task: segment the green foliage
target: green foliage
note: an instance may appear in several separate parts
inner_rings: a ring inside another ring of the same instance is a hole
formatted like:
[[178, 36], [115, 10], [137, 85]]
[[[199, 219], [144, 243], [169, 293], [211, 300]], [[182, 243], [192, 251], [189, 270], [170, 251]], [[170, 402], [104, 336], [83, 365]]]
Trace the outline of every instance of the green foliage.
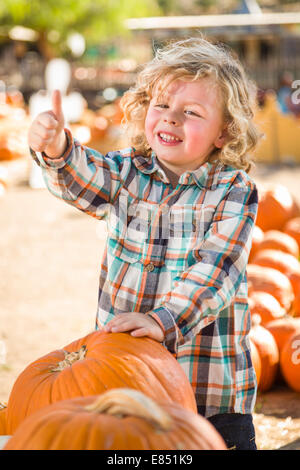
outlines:
[[150, 15], [156, 15], [160, 13], [156, 0], [46, 0], [1, 0], [0, 5], [0, 23], [9, 27], [16, 25], [22, 25], [43, 33], [55, 30], [59, 32], [61, 38], [65, 38], [70, 32], [75, 31], [83, 34], [87, 42], [100, 41], [125, 32], [123, 23], [126, 18], [133, 17], [140, 17]]
[[157, 0], [158, 4], [162, 11], [164, 15], [168, 16], [171, 15], [197, 15], [213, 13], [214, 14], [230, 13], [232, 9], [237, 7], [241, 0], [226, 0], [221, 2], [217, 0], [184, 0], [186, 1], [178, 0]]

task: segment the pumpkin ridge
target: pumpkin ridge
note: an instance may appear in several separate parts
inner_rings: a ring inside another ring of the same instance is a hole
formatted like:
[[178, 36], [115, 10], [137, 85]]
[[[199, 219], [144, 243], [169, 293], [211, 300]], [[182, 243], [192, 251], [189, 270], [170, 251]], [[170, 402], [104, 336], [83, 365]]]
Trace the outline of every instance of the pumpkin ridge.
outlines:
[[[31, 428], [29, 428], [29, 431], [26, 436], [27, 438], [26, 443], [25, 450], [35, 450], [30, 443], [31, 439], [31, 435], [34, 433], [37, 437], [37, 440], [39, 440], [39, 433], [42, 433], [45, 421], [45, 420], [44, 416], [39, 415], [39, 418], [35, 421], [36, 426], [34, 429], [31, 420]], [[48, 447], [51, 448], [49, 444], [50, 442], [51, 446], [57, 434], [54, 428], [52, 431], [48, 429], [47, 438]], [[55, 421], [56, 417], [54, 411], [53, 413], [49, 412], [51, 413], [47, 413], [47, 421], [49, 428]], [[59, 410], [61, 411], [61, 415], [63, 416], [64, 410]], [[30, 415], [29, 420], [31, 417]], [[68, 418], [68, 416], [65, 417]]]
[[[157, 374], [158, 372], [158, 368], [153, 366], [151, 362], [149, 362], [145, 363], [142, 359], [136, 356], [134, 357], [130, 357], [131, 362], [134, 359], [134, 364], [138, 366], [140, 371], [142, 369], [147, 369], [152, 375], [152, 380], [155, 379], [155, 385], [156, 389], [159, 388], [161, 389], [160, 392], [161, 393], [160, 398], [165, 395], [165, 388], [162, 383], [165, 377], [163, 376], [159, 378]], [[140, 374], [140, 377], [144, 378], [144, 374]], [[129, 386], [128, 385], [125, 381], [124, 384], [125, 386]], [[147, 389], [147, 383], [145, 380], [145, 385]], [[168, 395], [164, 398], [169, 399]]]
[[[182, 447], [181, 443], [181, 439], [180, 439], [182, 434], [188, 435], [188, 438], [189, 442], [195, 442], [194, 439], [194, 435], [191, 430], [191, 426], [184, 422], [184, 420], [180, 419], [181, 417], [179, 413], [176, 416], [176, 420], [179, 425], [177, 424], [179, 430], [175, 437], [171, 432], [168, 436], [167, 434], [166, 437], [172, 444], [176, 450], [185, 450]], [[206, 444], [206, 439], [205, 441], [205, 446]]]
[[[91, 441], [93, 441], [93, 437], [94, 427], [96, 428], [96, 432], [99, 427], [99, 423], [97, 421], [93, 422], [93, 421], [88, 423], [85, 440], [86, 444], [86, 448], [89, 449], [91, 448]], [[84, 409], [84, 405], [81, 409], [83, 410]], [[78, 416], [78, 413], [77, 414]]]
[[157, 384], [158, 387], [159, 385], [162, 389], [162, 394], [165, 390], [164, 384], [165, 376], [164, 374], [162, 378], [159, 378], [157, 374], [158, 374], [158, 368], [153, 366], [153, 364], [151, 361], [148, 365], [150, 372], [152, 373], [156, 380]]
[[[57, 378], [58, 378], [57, 374], [50, 373], [49, 380], [51, 380], [50, 388], [49, 389], [50, 403], [54, 403], [55, 402], [55, 398], [54, 397], [56, 392], [55, 391], [55, 390], [57, 386]], [[46, 380], [46, 375], [45, 378]]]
[[[31, 434], [32, 433], [28, 433], [28, 434], [24, 436], [24, 440], [22, 444], [23, 444], [23, 449], [26, 450], [28, 445], [29, 445], [28, 442], [30, 442]], [[37, 430], [41, 427], [39, 422], [36, 422], [34, 428], [33, 426], [31, 431], [35, 433], [39, 431]]]
[[[123, 386], [128, 386], [127, 382], [121, 374], [122, 373], [119, 374], [115, 367], [112, 366], [110, 360], [106, 360], [105, 358], [101, 357], [101, 360], [94, 358], [94, 363], [96, 364], [99, 369], [100, 374], [98, 375], [97, 376], [93, 370], [92, 373], [96, 376], [99, 383], [99, 376], [100, 375], [102, 379], [102, 376], [105, 375], [105, 371], [103, 371], [104, 366], [108, 372], [109, 371], [110, 374], [118, 379], [118, 382], [123, 381], [121, 382], [125, 385]], [[119, 362], [121, 357], [110, 354], [110, 358], [115, 358], [115, 356]], [[105, 391], [107, 388], [102, 380], [101, 381], [101, 382]]]
[[[85, 359], [84, 368], [88, 369], [89, 375], [94, 377], [96, 380], [97, 384], [101, 384], [103, 390], [107, 389], [106, 388], [105, 385], [98, 374], [96, 374], [93, 368], [96, 365], [99, 370], [99, 372], [102, 367], [103, 363], [102, 357], [101, 359], [97, 359], [92, 357], [89, 357]], [[90, 392], [89, 393], [90, 395], [95, 394], [99, 394], [99, 391], [97, 391], [94, 386], [94, 381], [85, 380], [86, 384], [87, 382], [89, 386], [88, 388]], [[84, 375], [84, 374], [79, 373], [82, 371], [76, 370], [76, 374], [78, 373], [80, 374], [81, 382], [82, 382]], [[93, 389], [93, 394], [90, 390], [90, 387], [92, 381]], [[82, 396], [84, 396], [87, 394], [82, 391]], [[75, 369], [73, 373], [75, 377]], [[99, 387], [97, 386], [98, 390], [99, 390]]]
[[[37, 387], [38, 387], [48, 378], [45, 376], [35, 375], [34, 378], [37, 379], [38, 384], [37, 385], [36, 383], [34, 387], [25, 387], [26, 391], [29, 390], [27, 393], [29, 398], [27, 401], [26, 406], [24, 409], [25, 411], [24, 416], [27, 416], [29, 411], [32, 398], [35, 395]], [[8, 403], [8, 413], [7, 428], [10, 435], [13, 431], [11, 424], [11, 415], [13, 418], [14, 414], [15, 404], [11, 398], [12, 394], [11, 392], [10, 397]], [[19, 377], [17, 379], [13, 387], [12, 392], [15, 387], [15, 385], [22, 384], [22, 388], [24, 393], [24, 388], [23, 379], [24, 375], [22, 372]], [[13, 420], [13, 427], [15, 426], [14, 419]]]
[[[61, 390], [61, 381], [64, 383], [64, 379], [63, 382], [61, 379], [65, 377], [65, 373], [66, 372], [62, 371], [58, 373], [50, 373], [50, 377], [51, 383], [49, 393], [50, 398], [49, 402], [51, 403], [55, 403], [56, 402], [58, 398], [57, 399], [58, 395], [60, 400], [61, 398], [62, 400], [63, 394]], [[67, 385], [68, 387], [68, 381], [66, 381]]]
[[[25, 440], [24, 449], [27, 450], [33, 450], [28, 446], [30, 445], [31, 435], [37, 433], [37, 434], [42, 431], [40, 430], [42, 429], [44, 424], [44, 420], [42, 416], [41, 418], [37, 420], [33, 423], [31, 421], [31, 427], [29, 428], [30, 432], [28, 432], [25, 436]], [[53, 416], [54, 415], [50, 413], [48, 414], [47, 415], [47, 420], [50, 424], [51, 422], [51, 416]], [[55, 434], [55, 432], [52, 433]]]
[[[76, 425], [76, 422], [78, 418], [78, 413], [75, 412], [75, 416], [74, 414], [68, 414], [67, 413], [66, 418], [62, 423], [60, 420], [60, 430], [57, 434], [53, 433], [53, 438], [51, 442], [51, 445], [49, 445], [49, 450], [56, 449], [57, 447], [58, 449], [61, 444], [62, 439], [64, 435], [64, 432], [65, 428], [70, 426], [73, 420]], [[77, 427], [74, 425], [73, 428], [74, 432], [73, 436], [75, 436], [78, 431]], [[79, 428], [79, 432], [81, 432], [81, 425]]]
[[[84, 374], [80, 374], [80, 366], [79, 368], [77, 363], [77, 367], [73, 365], [72, 364], [69, 371], [69, 375], [73, 378], [71, 379], [73, 384], [76, 383], [76, 385], [79, 391], [80, 396], [84, 396], [85, 395], [84, 390], [81, 383], [83, 375]], [[81, 378], [81, 380], [77, 380], [78, 371]], [[85, 363], [84, 365], [86, 365]]]
[[52, 397], [52, 388], [55, 382], [54, 378], [54, 376], [52, 380], [51, 374], [45, 374], [43, 378], [42, 373], [45, 371], [41, 371], [41, 373], [38, 377], [42, 376], [42, 379], [38, 384], [36, 387], [32, 387], [33, 391], [33, 393], [30, 400], [28, 400], [28, 408], [26, 412], [26, 416], [30, 415], [32, 411], [31, 411], [34, 403], [37, 402], [38, 404], [39, 409], [40, 407], [45, 406], [44, 402], [41, 406], [40, 404], [41, 396], [43, 396], [43, 391], [45, 387], [48, 391], [49, 389], [49, 380], [51, 381], [50, 392], [50, 403], [52, 403], [53, 402]]
[[[55, 402], [59, 400], [63, 400], [70, 396], [81, 396], [82, 392], [79, 385], [77, 380], [75, 380], [73, 367], [71, 366], [65, 369], [64, 369], [57, 374], [54, 381], [53, 386], [51, 389], [51, 403]], [[76, 392], [74, 395], [74, 389], [76, 386]], [[66, 389], [69, 390], [66, 396]]]
[[[114, 347], [113, 351], [110, 350], [110, 354], [109, 358], [112, 359], [108, 361], [105, 358], [101, 357], [102, 366], [104, 363], [108, 369], [115, 375], [117, 375], [120, 380], [120, 377], [126, 387], [128, 385], [126, 381], [123, 380], [123, 376], [121, 374], [123, 370], [125, 370], [131, 373], [132, 371], [132, 367], [128, 367], [128, 362], [132, 363], [134, 360], [134, 364], [136, 364], [143, 367], [139, 367], [139, 370], [144, 369], [150, 369], [149, 364], [142, 361], [142, 359], [135, 355], [130, 351], [127, 350], [124, 355], [124, 350]], [[116, 370], [111, 364], [112, 360], [115, 360], [121, 363], [121, 367], [119, 367], [120, 371], [120, 375]]]
[[149, 438], [148, 434], [143, 432], [145, 427], [145, 423], [138, 421], [133, 422], [132, 419], [128, 419], [127, 426], [127, 431], [126, 436], [128, 443], [129, 446], [130, 444], [128, 434], [128, 429], [132, 429], [134, 432], [134, 427], [138, 432], [138, 434], [141, 441], [141, 447], [147, 446], [146, 448], [152, 449], [151, 445], [151, 441]]

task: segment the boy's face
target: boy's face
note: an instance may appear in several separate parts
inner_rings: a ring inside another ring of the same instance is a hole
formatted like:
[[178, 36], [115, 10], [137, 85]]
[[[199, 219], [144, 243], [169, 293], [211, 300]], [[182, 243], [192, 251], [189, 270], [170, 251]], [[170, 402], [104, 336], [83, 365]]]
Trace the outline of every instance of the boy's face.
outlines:
[[214, 81], [208, 77], [192, 82], [177, 80], [169, 85], [161, 97], [156, 92], [150, 102], [145, 121], [145, 132], [149, 145], [163, 164], [172, 171], [179, 175], [188, 170], [193, 171], [206, 161], [215, 147], [221, 148], [225, 139], [223, 132], [224, 125], [223, 121], [222, 104], [219, 93]]

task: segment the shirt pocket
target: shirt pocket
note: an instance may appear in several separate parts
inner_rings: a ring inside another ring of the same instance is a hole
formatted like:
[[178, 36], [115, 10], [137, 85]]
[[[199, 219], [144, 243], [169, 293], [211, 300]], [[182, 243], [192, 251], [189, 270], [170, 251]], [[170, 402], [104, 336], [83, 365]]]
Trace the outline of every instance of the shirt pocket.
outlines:
[[195, 259], [192, 255], [195, 250], [200, 249], [207, 231], [211, 223], [214, 213], [214, 209], [200, 205], [194, 205], [187, 204], [174, 206], [170, 209], [169, 228], [169, 237], [165, 257], [165, 264], [168, 270], [173, 271], [182, 272], [192, 265]]
[[108, 222], [109, 248], [108, 247], [109, 254], [122, 260], [128, 263], [134, 263], [140, 261], [144, 256], [146, 252], [149, 228], [151, 220], [151, 209], [149, 204], [142, 200], [131, 200], [126, 196], [121, 196], [116, 205], [112, 206]]

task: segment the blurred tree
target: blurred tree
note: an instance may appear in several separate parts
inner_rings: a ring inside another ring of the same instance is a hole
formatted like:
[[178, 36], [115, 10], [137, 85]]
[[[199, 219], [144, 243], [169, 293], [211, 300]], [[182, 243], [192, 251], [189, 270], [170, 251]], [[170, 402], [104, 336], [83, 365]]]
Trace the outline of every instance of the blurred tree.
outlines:
[[[190, 15], [213, 14], [228, 14], [240, 6], [242, 2], [241, 0], [185, 0], [184, 2], [181, 0], [157, 0], [158, 3], [164, 15]], [[257, 0], [257, 4], [266, 11], [288, 11], [289, 7], [300, 5], [300, 0]]]
[[99, 43], [118, 35], [128, 33], [123, 25], [125, 18], [157, 15], [161, 13], [156, 0], [40, 0], [0, 0], [0, 23], [7, 32], [15, 25], [20, 25], [31, 28], [39, 33], [38, 46], [42, 54], [48, 59], [65, 50], [67, 36], [73, 32], [81, 33], [84, 37], [87, 44]]
[[228, 13], [240, 3], [240, 0], [224, 0], [221, 2], [218, 0], [185, 0], [183, 3], [182, 0], [157, 0], [158, 4], [165, 15], [193, 15], [214, 13], [217, 14]]

